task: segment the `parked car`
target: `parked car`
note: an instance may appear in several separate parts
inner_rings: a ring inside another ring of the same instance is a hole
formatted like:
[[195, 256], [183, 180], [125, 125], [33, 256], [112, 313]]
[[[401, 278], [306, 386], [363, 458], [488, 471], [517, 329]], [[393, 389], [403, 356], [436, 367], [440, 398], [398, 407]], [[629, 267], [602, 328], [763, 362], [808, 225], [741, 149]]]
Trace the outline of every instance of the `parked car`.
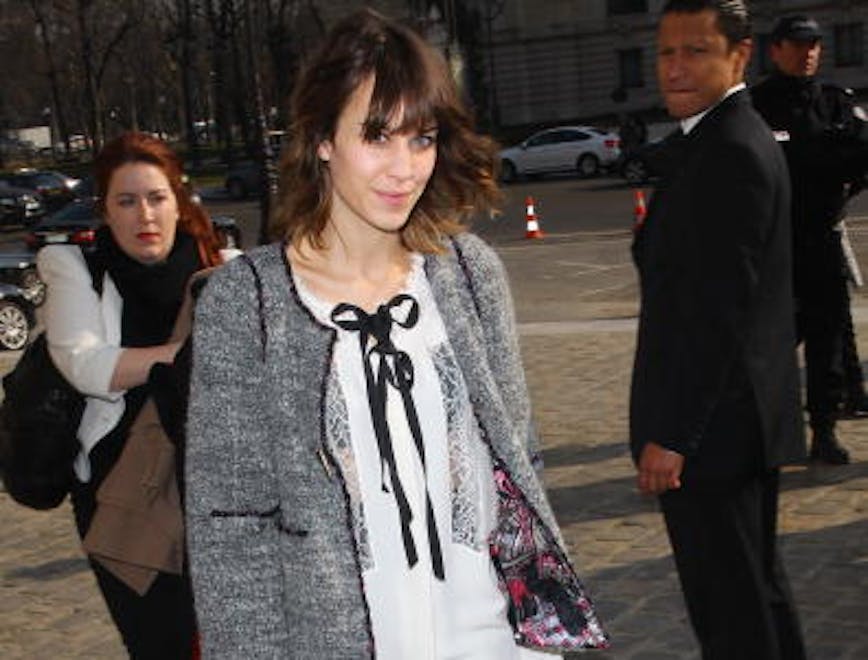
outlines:
[[34, 157], [37, 151], [32, 142], [10, 136], [0, 133], [0, 155], [4, 160], [23, 161], [28, 161]]
[[[263, 180], [259, 162], [255, 160], [244, 160], [236, 163], [229, 168], [224, 179], [224, 188], [232, 199], [239, 200], [244, 199], [251, 195], [259, 195], [263, 188]], [[271, 130], [268, 135], [274, 158], [275, 167], [277, 167], [280, 160], [280, 155], [283, 143], [287, 135], [285, 131]]]
[[35, 251], [46, 245], [55, 244], [77, 244], [87, 248], [93, 246], [95, 239], [95, 231], [101, 220], [95, 208], [95, 202], [93, 198], [75, 200], [58, 211], [45, 216], [32, 226], [25, 236], [25, 242], [28, 248]]
[[661, 175], [667, 164], [667, 159], [672, 156], [672, 151], [669, 147], [671, 139], [680, 132], [676, 132], [649, 142], [623, 155], [620, 162], [619, 169], [622, 176], [630, 183], [636, 185], [645, 183]]
[[0, 348], [8, 350], [17, 350], [23, 348], [29, 340], [32, 329], [35, 323], [34, 306], [24, 295], [22, 290], [17, 286], [8, 283], [0, 282]]
[[0, 256], [0, 281], [18, 286], [22, 291], [24, 296], [35, 306], [41, 305], [45, 297], [45, 286], [38, 275], [35, 262], [35, 253], [28, 251], [1, 251]]
[[[55, 244], [78, 244], [86, 249], [93, 246], [96, 236], [96, 230], [102, 221], [97, 211], [95, 198], [86, 198], [74, 201], [58, 211], [44, 217], [32, 227], [24, 238], [28, 248], [35, 251], [46, 245]], [[222, 246], [226, 248], [241, 248], [241, 230], [232, 216], [212, 216], [212, 222], [221, 240]]]
[[616, 134], [588, 126], [562, 126], [537, 132], [518, 145], [502, 150], [500, 154], [502, 181], [509, 182], [526, 175], [565, 172], [575, 172], [584, 177], [595, 176], [602, 168], [612, 166], [620, 156], [619, 139]]
[[41, 196], [47, 211], [51, 212], [64, 206], [76, 197], [73, 189], [78, 180], [58, 172], [28, 169], [23, 169], [14, 172], [0, 174], [0, 178], [13, 186], [34, 191]]
[[32, 223], [46, 212], [40, 195], [33, 191], [13, 186], [4, 181], [0, 180], [0, 225], [4, 226], [13, 225], [26, 225]]
[[224, 188], [232, 199], [239, 200], [244, 199], [250, 195], [259, 191], [262, 186], [262, 179], [259, 164], [254, 161], [241, 161], [232, 166], [227, 172], [224, 183]]
[[77, 180], [71, 189], [76, 199], [84, 199], [91, 198], [96, 196], [94, 180], [90, 173]]
[[220, 238], [222, 247], [228, 249], [242, 249], [242, 234], [239, 226], [233, 217], [224, 215], [212, 215], [211, 220], [217, 233]]

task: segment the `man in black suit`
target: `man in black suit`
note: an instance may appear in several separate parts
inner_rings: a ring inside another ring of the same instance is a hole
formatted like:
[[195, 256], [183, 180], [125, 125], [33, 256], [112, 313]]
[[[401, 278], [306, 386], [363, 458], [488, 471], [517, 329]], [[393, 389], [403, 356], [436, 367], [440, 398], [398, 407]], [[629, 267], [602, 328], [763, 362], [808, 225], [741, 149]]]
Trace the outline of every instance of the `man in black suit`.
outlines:
[[805, 460], [800, 412], [791, 277], [790, 192], [785, 159], [764, 121], [757, 115], [744, 88], [743, 75], [751, 50], [749, 16], [742, 0], [668, 0], [659, 23], [657, 65], [660, 88], [670, 114], [680, 121], [684, 135], [674, 148], [681, 150], [655, 192], [645, 224], [637, 232], [633, 248], [640, 279], [642, 300], [631, 396], [631, 448], [638, 467], [639, 490], [659, 497], [691, 621], [705, 659], [799, 660], [805, 657], [800, 628], [776, 547], [776, 525], [779, 465]]

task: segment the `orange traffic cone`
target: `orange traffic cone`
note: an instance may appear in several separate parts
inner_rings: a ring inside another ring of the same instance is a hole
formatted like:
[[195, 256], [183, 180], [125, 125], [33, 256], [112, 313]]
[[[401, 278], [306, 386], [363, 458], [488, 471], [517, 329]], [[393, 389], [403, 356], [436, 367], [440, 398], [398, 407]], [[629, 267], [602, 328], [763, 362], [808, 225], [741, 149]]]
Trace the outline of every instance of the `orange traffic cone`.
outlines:
[[644, 223], [647, 214], [647, 210], [644, 193], [641, 189], [636, 189], [634, 193], [634, 230], [640, 229]]
[[540, 227], [535, 211], [533, 197], [529, 196], [526, 199], [526, 239], [534, 239], [543, 238], [544, 235]]

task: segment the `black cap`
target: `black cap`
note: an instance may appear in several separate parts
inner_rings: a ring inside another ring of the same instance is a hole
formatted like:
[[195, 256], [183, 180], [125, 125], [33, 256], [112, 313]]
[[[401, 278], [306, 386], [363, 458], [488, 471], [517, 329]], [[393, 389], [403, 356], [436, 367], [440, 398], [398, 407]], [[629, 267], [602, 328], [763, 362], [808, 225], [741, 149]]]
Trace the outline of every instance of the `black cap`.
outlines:
[[779, 42], [785, 39], [793, 41], [816, 41], [822, 39], [822, 32], [817, 21], [804, 15], [789, 15], [781, 18], [774, 27], [771, 34], [771, 38], [773, 42]]

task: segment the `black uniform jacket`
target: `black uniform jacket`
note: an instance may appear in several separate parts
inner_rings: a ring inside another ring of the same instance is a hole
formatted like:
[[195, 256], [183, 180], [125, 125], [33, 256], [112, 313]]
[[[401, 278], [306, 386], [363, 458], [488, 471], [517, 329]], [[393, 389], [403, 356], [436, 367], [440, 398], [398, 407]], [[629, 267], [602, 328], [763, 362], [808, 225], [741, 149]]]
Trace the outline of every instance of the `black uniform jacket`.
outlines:
[[636, 233], [633, 249], [641, 284], [641, 307], [630, 404], [631, 449], [637, 459], [645, 443], [653, 441], [686, 456], [684, 479], [728, 478], [804, 459], [803, 427], [800, 414], [791, 277], [790, 192], [785, 160], [768, 127], [753, 109], [746, 91], [735, 93], [713, 108], [678, 146], [682, 151], [673, 170], [664, 176], [651, 201], [647, 220]]
[[830, 267], [836, 268], [838, 277], [843, 275], [840, 253], [840, 234], [834, 229], [844, 215], [847, 198], [851, 191], [846, 184], [858, 184], [868, 171], [868, 132], [863, 121], [856, 118], [851, 94], [837, 86], [821, 83], [814, 78], [793, 77], [775, 73], [751, 89], [754, 106], [777, 135], [788, 162], [792, 188], [792, 215], [798, 295], [803, 287], [799, 284], [799, 276], [816, 271], [824, 274]]

